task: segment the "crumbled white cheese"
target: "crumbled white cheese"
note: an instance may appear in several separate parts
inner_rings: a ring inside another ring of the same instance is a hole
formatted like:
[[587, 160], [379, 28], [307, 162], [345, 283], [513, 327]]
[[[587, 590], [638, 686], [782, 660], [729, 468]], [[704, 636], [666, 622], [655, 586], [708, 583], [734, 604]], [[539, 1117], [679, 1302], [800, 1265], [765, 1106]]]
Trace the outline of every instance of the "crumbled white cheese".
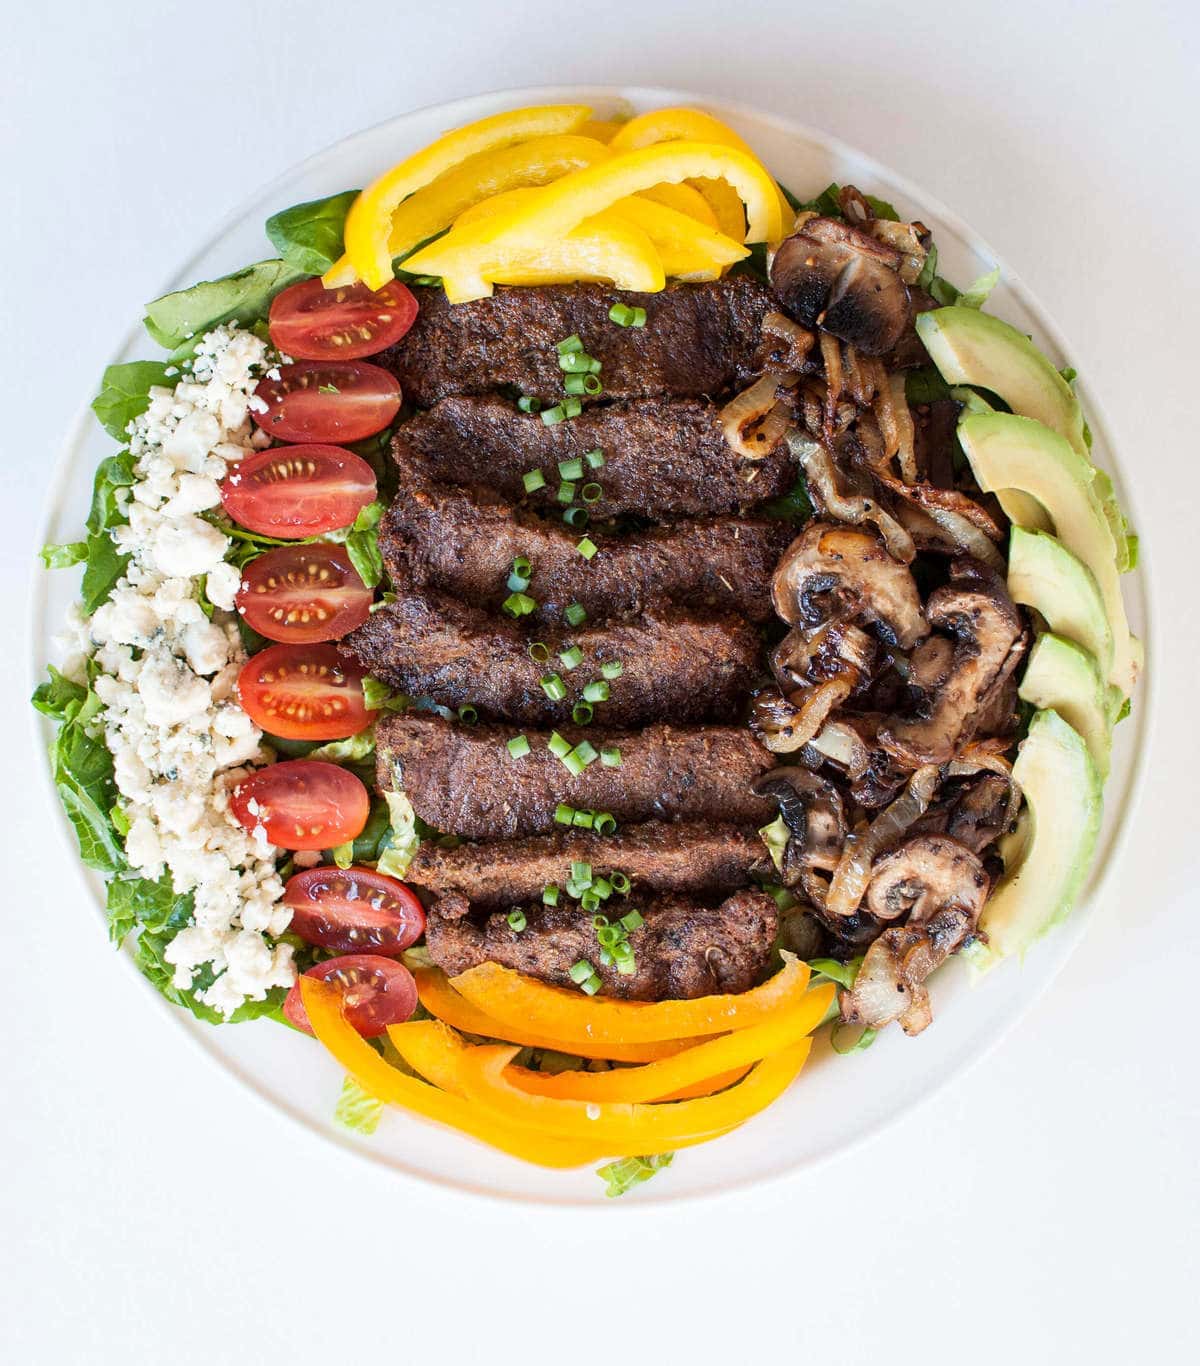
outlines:
[[[229, 794], [251, 766], [269, 761], [260, 732], [237, 703], [234, 681], [246, 656], [231, 612], [241, 576], [224, 559], [230, 540], [200, 514], [220, 504], [218, 482], [236, 462], [267, 442], [248, 420], [257, 378], [266, 368], [267, 346], [250, 332], [221, 326], [200, 340], [191, 370], [173, 389], [153, 388], [148, 411], [129, 425], [135, 482], [122, 501], [130, 523], [114, 531], [114, 541], [131, 559], [125, 575], [89, 622], [77, 608], [58, 642], [64, 673], [81, 680], [87, 654], [100, 666], [94, 687], [104, 707], [99, 715], [130, 828], [124, 844], [131, 867], [150, 880], [169, 872], [177, 895], [194, 894], [194, 923], [176, 935], [165, 951], [177, 988], [191, 989], [197, 971], [209, 965], [216, 978], [199, 998], [224, 1015], [295, 979], [291, 947], [269, 942], [286, 929], [291, 916], [262, 823], [249, 833], [230, 814]], [[202, 591], [216, 611], [210, 621], [202, 604]]]

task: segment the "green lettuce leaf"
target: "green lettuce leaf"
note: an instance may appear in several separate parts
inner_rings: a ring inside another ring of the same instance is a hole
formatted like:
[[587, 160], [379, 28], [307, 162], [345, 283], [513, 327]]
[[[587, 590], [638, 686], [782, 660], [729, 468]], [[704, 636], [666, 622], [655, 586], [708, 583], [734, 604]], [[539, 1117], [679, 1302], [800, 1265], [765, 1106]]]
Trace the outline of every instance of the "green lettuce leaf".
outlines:
[[649, 1180], [660, 1171], [670, 1166], [674, 1157], [673, 1152], [647, 1156], [632, 1156], [620, 1159], [597, 1169], [597, 1174], [606, 1184], [605, 1196], [609, 1198], [620, 1197], [639, 1185]]
[[997, 266], [971, 283], [968, 288], [960, 293], [955, 302], [960, 306], [981, 309], [986, 302], [990, 294], [1000, 279], [1000, 268]]
[[421, 842], [417, 829], [415, 810], [404, 792], [389, 791], [384, 794], [390, 823], [390, 839], [386, 848], [381, 852], [378, 862], [378, 870], [388, 875], [403, 878]]
[[782, 871], [783, 861], [783, 855], [790, 837], [790, 832], [781, 814], [772, 822], [758, 831], [760, 837], [766, 846], [777, 871]]
[[100, 390], [90, 406], [107, 433], [119, 442], [125, 440], [129, 423], [146, 411], [150, 401], [149, 388], [160, 386], [173, 387], [173, 380], [165, 373], [169, 367], [166, 362], [148, 361], [136, 361], [107, 367], [103, 375]]
[[384, 511], [384, 505], [376, 500], [359, 512], [345, 540], [346, 551], [354, 567], [366, 587], [375, 588], [383, 578], [384, 568], [381, 553], [379, 549], [377, 528]]
[[43, 546], [39, 553], [44, 566], [49, 569], [67, 568], [86, 560], [88, 552], [87, 542], [75, 542], [73, 543], [49, 543]]
[[373, 1134], [377, 1129], [383, 1110], [383, 1102], [360, 1087], [353, 1077], [347, 1075], [344, 1080], [342, 1090], [334, 1112], [334, 1120], [349, 1130], [367, 1135]]
[[187, 289], [167, 294], [147, 304], [143, 322], [150, 336], [177, 359], [192, 353], [199, 338], [222, 323], [235, 322], [244, 327], [265, 320], [274, 295], [309, 274], [278, 258], [256, 263], [219, 279], [200, 282]]
[[285, 263], [306, 275], [323, 275], [343, 254], [343, 238], [345, 218], [359, 191], [350, 190], [318, 200], [301, 203], [272, 216], [266, 222], [266, 235]]

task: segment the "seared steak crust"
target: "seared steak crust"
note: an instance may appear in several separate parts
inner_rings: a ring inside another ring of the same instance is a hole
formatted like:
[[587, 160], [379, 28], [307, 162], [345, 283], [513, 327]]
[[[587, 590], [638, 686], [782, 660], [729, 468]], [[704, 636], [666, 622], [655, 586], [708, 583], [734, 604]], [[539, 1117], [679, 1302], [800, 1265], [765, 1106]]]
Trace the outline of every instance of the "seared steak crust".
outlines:
[[[441, 288], [414, 288], [420, 306], [416, 322], [401, 342], [375, 359], [398, 377], [408, 402], [426, 408], [447, 395], [488, 393], [506, 385], [551, 404], [560, 400], [565, 390], [555, 345], [573, 334], [580, 337], [586, 350], [600, 362], [605, 397], [618, 399], [665, 395], [696, 397], [716, 395], [753, 376], [763, 317], [773, 306], [768, 289], [750, 277], [735, 277], [709, 283], [675, 285], [655, 294], [624, 293], [609, 286], [590, 283], [498, 289], [488, 298], [451, 306]], [[621, 327], [609, 320], [609, 310], [616, 301], [646, 309], [645, 327]]]
[[[752, 627], [733, 617], [701, 617], [671, 608], [601, 628], [588, 624], [578, 630], [557, 628], [539, 631], [537, 638], [550, 649], [549, 662], [536, 662], [528, 652], [534, 637], [519, 623], [491, 617], [444, 594], [410, 595], [384, 606], [342, 642], [340, 648], [375, 675], [408, 693], [456, 710], [469, 704], [481, 714], [526, 725], [551, 725], [568, 721], [588, 682], [601, 681], [601, 665], [620, 662], [623, 672], [609, 683], [610, 699], [596, 704], [596, 714], [606, 724], [624, 726], [665, 718], [687, 721], [730, 717], [737, 712], [759, 669], [760, 640]], [[549, 697], [539, 681], [550, 673], [561, 676], [566, 695], [560, 701]], [[560, 665], [558, 653], [576, 647], [582, 651], [582, 661], [573, 669]]]
[[427, 922], [426, 943], [433, 961], [451, 976], [484, 962], [495, 962], [555, 984], [571, 987], [570, 966], [582, 959], [592, 963], [602, 979], [604, 994], [638, 1000], [688, 999], [715, 993], [742, 992], [755, 985], [764, 974], [777, 928], [777, 908], [771, 896], [757, 891], [740, 891], [714, 908], [684, 896], [661, 896], [640, 907], [646, 923], [628, 936], [636, 961], [636, 972], [627, 976], [601, 964], [593, 917], [575, 907], [531, 905], [525, 908], [527, 927], [518, 934], [508, 924], [503, 910], [488, 916], [482, 927], [467, 918], [446, 918], [433, 911]]
[[531, 753], [515, 761], [505, 748], [512, 728], [495, 725], [456, 725], [435, 716], [411, 713], [384, 716], [377, 726], [378, 783], [382, 789], [404, 790], [421, 819], [438, 831], [471, 839], [503, 839], [554, 832], [557, 804], [609, 812], [620, 822], [684, 819], [760, 826], [773, 816], [774, 802], [751, 795], [751, 785], [775, 760], [745, 728], [730, 726], [677, 727], [660, 723], [632, 733], [563, 726], [561, 733], [572, 745], [588, 737], [597, 749], [610, 744], [621, 749], [622, 765], [612, 768], [595, 761], [576, 778], [547, 748], [548, 734], [530, 734]]
[[[794, 482], [793, 464], [782, 442], [760, 460], [742, 460], [725, 441], [716, 408], [710, 401], [651, 399], [588, 408], [574, 420], [551, 425], [496, 396], [448, 397], [402, 426], [394, 439], [393, 456], [402, 468], [418, 454], [433, 478], [456, 484], [483, 484], [507, 498], [524, 498], [523, 474], [540, 468], [547, 482], [526, 501], [559, 514], [560, 462], [583, 460], [583, 475], [573, 483], [594, 483], [603, 492], [589, 507], [594, 520], [632, 513], [647, 517], [730, 514], [786, 492]], [[604, 464], [593, 469], [582, 457], [599, 448]]]

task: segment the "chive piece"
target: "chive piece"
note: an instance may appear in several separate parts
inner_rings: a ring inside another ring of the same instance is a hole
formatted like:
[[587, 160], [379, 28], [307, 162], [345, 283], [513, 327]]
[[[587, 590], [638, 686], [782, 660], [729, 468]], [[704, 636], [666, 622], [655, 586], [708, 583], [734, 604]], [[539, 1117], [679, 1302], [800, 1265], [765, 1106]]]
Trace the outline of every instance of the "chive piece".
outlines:
[[458, 709], [458, 716], [460, 720], [468, 724], [472, 724], [478, 721], [478, 713], [476, 708], [470, 704], [466, 704]]
[[531, 494], [545, 487], [546, 481], [543, 471], [539, 468], [528, 471], [523, 476], [523, 483], [525, 492]]
[[641, 327], [645, 325], [647, 315], [645, 309], [641, 307], [632, 307], [622, 303], [616, 303], [610, 309], [608, 315], [611, 321], [620, 326], [626, 326]]
[[502, 610], [517, 618], [532, 613], [537, 605], [535, 600], [522, 592], [514, 592], [502, 603]]
[[584, 702], [579, 702], [572, 708], [572, 719], [575, 724], [581, 726], [589, 725], [594, 717], [594, 710], [591, 704]]
[[583, 699], [591, 704], [608, 701], [611, 693], [608, 682], [601, 680], [597, 680], [587, 683], [583, 690]]
[[557, 906], [559, 897], [559, 889], [558, 885], [553, 883], [548, 885], [543, 889], [542, 900], [543, 904], [550, 906]]
[[612, 956], [607, 949], [602, 946], [599, 955], [599, 960], [602, 967], [613, 966], [613, 961]]
[[576, 334], [573, 334], [556, 344], [556, 351], [561, 356], [583, 351], [583, 344], [580, 337]]
[[571, 752], [562, 757], [561, 761], [571, 774], [575, 777], [580, 777], [587, 765], [578, 755], [573, 749]]
[[609, 680], [613, 680], [621, 676], [624, 670], [623, 665], [620, 661], [611, 661], [604, 663], [601, 667], [601, 673], [604, 678]]
[[582, 411], [582, 403], [581, 399], [575, 396], [568, 396], [562, 401], [561, 405], [563, 412], [565, 418], [573, 418], [580, 415]]
[[542, 642], [534, 641], [528, 647], [528, 653], [533, 661], [540, 663], [545, 662], [549, 659], [549, 647]]
[[560, 475], [564, 480], [577, 480], [583, 477], [583, 465], [579, 458], [559, 462], [557, 467]]
[[508, 913], [507, 922], [511, 929], [518, 933], [524, 931], [527, 925], [527, 919], [524, 911], [519, 908], [515, 908]]
[[589, 561], [596, 555], [598, 548], [592, 540], [586, 536], [579, 541], [576, 548], [579, 554]]
[[582, 959], [576, 961], [569, 969], [569, 975], [572, 981], [577, 984], [581, 984], [594, 974], [594, 969], [588, 961]]
[[587, 611], [577, 602], [573, 602], [564, 610], [564, 619], [571, 627], [579, 627], [587, 618]]
[[612, 884], [617, 893], [622, 896], [627, 895], [631, 888], [631, 882], [627, 875], [619, 871], [614, 871], [610, 876]]
[[600, 484], [595, 482], [589, 482], [584, 484], [580, 492], [580, 498], [585, 503], [594, 503], [600, 500], [603, 494], [602, 488]]
[[601, 749], [601, 761], [604, 766], [613, 768], [621, 766], [622, 758], [620, 749], [616, 746], [606, 746]]
[[574, 669], [582, 662], [583, 656], [582, 650], [577, 645], [559, 653], [559, 657], [562, 664], [568, 671]]
[[599, 992], [603, 984], [601, 979], [594, 971], [592, 976], [580, 984], [582, 990], [591, 997]]
[[507, 580], [507, 587], [513, 592], [520, 592], [527, 588], [531, 580], [532, 572], [531, 564], [527, 557], [519, 555], [512, 560], [512, 568]]
[[574, 814], [572, 823], [574, 827], [585, 829], [593, 829], [595, 812], [587, 810], [576, 810]]
[[627, 932], [631, 932], [641, 927], [644, 923], [644, 918], [638, 910], [634, 909], [621, 917], [620, 923]]
[[582, 395], [597, 396], [602, 392], [603, 386], [598, 376], [594, 374], [568, 374], [564, 380], [564, 390], [569, 395]]
[[605, 458], [602, 448], [595, 448], [585, 453], [584, 458], [590, 468], [595, 469], [603, 467], [605, 463]]
[[569, 742], [556, 731], [552, 732], [547, 746], [551, 753], [560, 759], [570, 752], [571, 746]]
[[560, 676], [556, 672], [543, 676], [540, 680], [540, 684], [544, 692], [549, 699], [556, 702], [564, 700], [566, 693], [566, 688]]
[[559, 486], [557, 493], [557, 499], [561, 504], [568, 505], [574, 500], [576, 488], [576, 483], [569, 481], [563, 481]]
[[562, 515], [564, 523], [575, 529], [582, 530], [586, 527], [590, 519], [590, 515], [586, 508], [578, 507], [570, 507], [565, 509]]
[[590, 742], [585, 739], [579, 742], [573, 751], [582, 761], [585, 765], [589, 765], [598, 758], [598, 752]]
[[600, 370], [600, 362], [584, 351], [580, 350], [559, 356], [558, 362], [561, 370], [569, 374], [584, 374], [595, 373]]
[[585, 883], [581, 883], [577, 882], [573, 879], [569, 879], [565, 884], [565, 889], [569, 897], [580, 899], [589, 889], [589, 885]]
[[577, 814], [576, 809], [565, 803], [559, 803], [556, 807], [554, 814], [554, 822], [566, 825], [570, 825], [574, 824]]
[[560, 403], [550, 408], [542, 410], [541, 414], [541, 418], [544, 424], [548, 426], [555, 425], [562, 422], [567, 416], [564, 404]]
[[602, 914], [597, 914], [593, 916], [593, 928], [599, 931], [604, 928], [609, 927], [610, 923], [608, 917]]
[[611, 896], [613, 889], [611, 882], [605, 878], [602, 877], [593, 879], [592, 889], [602, 900], [606, 900]]
[[571, 865], [571, 877], [590, 886], [592, 878], [592, 867], [590, 863], [583, 861], [573, 861]]
[[511, 757], [515, 759], [521, 758], [530, 753], [531, 747], [527, 735], [521, 734], [511, 738], [507, 743], [507, 748]]
[[610, 835], [616, 831], [617, 823], [611, 813], [603, 812], [593, 813], [592, 828], [601, 835]]
[[542, 401], [536, 397], [528, 396], [520, 396], [517, 401], [518, 410], [530, 414], [538, 413], [542, 407]]

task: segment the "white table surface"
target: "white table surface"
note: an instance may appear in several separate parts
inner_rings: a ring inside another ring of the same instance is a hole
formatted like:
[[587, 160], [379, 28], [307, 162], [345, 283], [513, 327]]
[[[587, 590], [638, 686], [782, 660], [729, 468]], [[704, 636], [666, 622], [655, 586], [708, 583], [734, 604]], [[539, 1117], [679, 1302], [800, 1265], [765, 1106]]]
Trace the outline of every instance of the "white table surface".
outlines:
[[[1197, 741], [1196, 343], [1200, 22], [1191, 3], [982, 0], [827, 4], [658, 0], [585, 6], [246, 0], [36, 5], [3, 1], [6, 57], [0, 109], [6, 208], [0, 216], [6, 433], [0, 471], [10, 530], [0, 547], [15, 662], [2, 674], [14, 721], [1, 796], [6, 837], [5, 966], [0, 1002], [0, 1359], [15, 1363], [259, 1363], [373, 1359], [638, 1361], [786, 1359], [1011, 1362], [1195, 1359], [1200, 1089], [1196, 1042], [1200, 846], [1193, 794]], [[281, 1119], [188, 1047], [116, 967], [50, 828], [26, 714], [27, 587], [43, 497], [63, 435], [137, 307], [249, 191], [325, 143], [407, 108], [490, 88], [553, 81], [665, 84], [751, 102], [821, 127], [865, 149], [955, 207], [1030, 284], [1072, 343], [1075, 363], [1101, 395], [1136, 493], [1157, 611], [1154, 744], [1129, 839], [1079, 949], [1046, 997], [981, 1065], [869, 1143], [810, 1174], [746, 1197], [643, 1213], [629, 1200], [589, 1213], [515, 1210], [393, 1180]]]

